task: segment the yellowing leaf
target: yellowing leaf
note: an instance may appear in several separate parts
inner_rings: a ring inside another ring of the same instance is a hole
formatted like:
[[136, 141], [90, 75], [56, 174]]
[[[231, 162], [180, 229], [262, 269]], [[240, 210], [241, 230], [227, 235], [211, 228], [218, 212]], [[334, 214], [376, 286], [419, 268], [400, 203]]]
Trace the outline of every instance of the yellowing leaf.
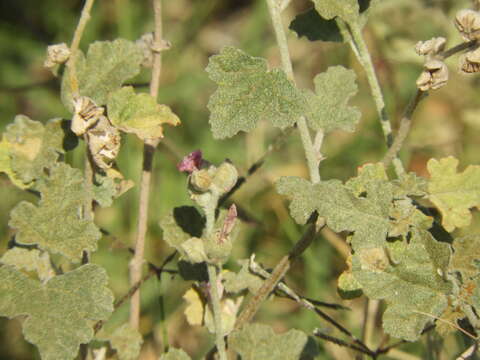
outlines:
[[431, 177], [428, 183], [428, 188], [429, 198], [442, 214], [442, 224], [445, 229], [450, 232], [459, 227], [464, 227], [469, 225], [471, 221], [471, 214], [469, 209], [473, 207], [480, 207], [480, 166], [476, 165], [470, 165], [461, 173], [457, 173], [458, 160], [452, 157], [448, 157], [440, 160], [430, 159], [427, 165]]
[[202, 297], [198, 290], [192, 287], [183, 295], [183, 297], [187, 303], [187, 306], [184, 312], [188, 322], [191, 325], [202, 325], [204, 317], [205, 301]]
[[22, 315], [27, 317], [22, 326], [25, 339], [38, 347], [42, 360], [69, 360], [75, 358], [80, 344], [87, 343], [92, 339], [94, 334], [93, 329], [94, 321], [106, 320], [113, 310], [113, 293], [106, 287], [108, 279], [104, 270], [95, 264], [87, 264], [63, 275], [54, 277], [44, 284], [29, 278], [11, 266], [0, 266], [0, 315], [12, 318]]
[[413, 230], [409, 244], [405, 241], [391, 244], [385, 242], [383, 247], [364, 248], [354, 254], [352, 260], [353, 275], [361, 285], [363, 292], [371, 299], [384, 299], [388, 305], [383, 317], [383, 325], [386, 332], [395, 337], [411, 341], [417, 340], [425, 326], [443, 313], [448, 304], [447, 296], [451, 293], [452, 285], [441, 276], [447, 272], [451, 252], [448, 244], [437, 242], [428, 231], [421, 230]]
[[242, 360], [289, 360], [312, 359], [317, 353], [316, 343], [310, 340], [306, 334], [300, 331], [292, 329], [285, 333], [281, 334], [276, 334], [270, 326], [256, 323], [244, 325], [244, 327], [231, 333], [229, 337], [229, 345], [240, 355]]
[[89, 196], [85, 188], [84, 179], [80, 171], [60, 162], [54, 167], [50, 169], [50, 176], [41, 179], [35, 187], [41, 192], [41, 199], [37, 206], [25, 201], [20, 202], [12, 211], [9, 224], [12, 228], [17, 229], [16, 241], [21, 244], [36, 244], [42, 249], [54, 253], [60, 253], [73, 262], [80, 262], [83, 250], [94, 251], [101, 236], [100, 232], [91, 220], [82, 219], [81, 210], [86, 198]]
[[[123, 39], [117, 39], [113, 41], [99, 41], [92, 43], [89, 47], [86, 57], [79, 51], [75, 61], [76, 65], [76, 75], [78, 79], [79, 94], [90, 98], [99, 106], [106, 104], [109, 93], [119, 88], [127, 80], [135, 76], [140, 72], [140, 68], [143, 58], [143, 52], [134, 42]], [[70, 73], [67, 67], [62, 79], [62, 100], [65, 106], [73, 113], [73, 108], [70, 79]]]
[[232, 137], [240, 131], [248, 132], [256, 126], [257, 121], [264, 119], [270, 120], [274, 126], [284, 128], [293, 125], [303, 113], [304, 101], [301, 94], [287, 78], [284, 72], [278, 69], [268, 70], [267, 63], [264, 59], [252, 57], [240, 50], [232, 47], [225, 47], [219, 55], [212, 56], [206, 69], [211, 79], [217, 83], [218, 87], [215, 93], [211, 96], [208, 106], [211, 113], [209, 121], [212, 127], [212, 131], [215, 138], [223, 138]]
[[480, 260], [480, 235], [470, 235], [454, 239], [453, 244], [454, 252], [450, 266], [452, 270], [458, 271], [462, 274], [462, 278], [464, 282], [479, 275], [480, 271], [478, 264]]
[[171, 110], [168, 106], [158, 104], [154, 98], [148, 94], [144, 93], [136, 94], [132, 87], [124, 87], [110, 94], [107, 104], [109, 118], [113, 125], [125, 132], [136, 134], [141, 140], [159, 138], [163, 138], [163, 130], [162, 126], [165, 124], [176, 126], [180, 124], [180, 120]]
[[310, 127], [315, 130], [323, 129], [327, 132], [338, 129], [352, 132], [361, 116], [360, 111], [356, 108], [347, 105], [349, 100], [357, 91], [357, 86], [355, 82], [356, 76], [354, 72], [341, 66], [333, 66], [328, 68], [326, 72], [317, 75], [314, 79], [315, 89], [315, 94], [308, 90], [304, 91], [308, 109], [306, 113], [308, 123]]
[[64, 152], [63, 146], [64, 136], [61, 119], [52, 119], [44, 125], [37, 121], [32, 120], [23, 115], [17, 115], [13, 124], [8, 125], [0, 143], [0, 171], [6, 172], [14, 184], [22, 188], [30, 186], [33, 181], [45, 175], [44, 169], [53, 166], [60, 154]]
[[136, 330], [131, 327], [127, 322], [121, 326], [117, 327], [112, 333], [106, 336], [101, 338], [101, 340], [106, 340], [110, 341], [112, 348], [116, 350], [120, 360], [134, 360], [138, 359], [143, 341], [141, 334]]
[[35, 271], [41, 281], [45, 281], [53, 277], [55, 273], [51, 265], [49, 256], [47, 252], [42, 252], [37, 249], [30, 249], [30, 250], [18, 247], [14, 247], [4, 253], [0, 260], [2, 264], [15, 266], [18, 269], [22, 269], [28, 271]]

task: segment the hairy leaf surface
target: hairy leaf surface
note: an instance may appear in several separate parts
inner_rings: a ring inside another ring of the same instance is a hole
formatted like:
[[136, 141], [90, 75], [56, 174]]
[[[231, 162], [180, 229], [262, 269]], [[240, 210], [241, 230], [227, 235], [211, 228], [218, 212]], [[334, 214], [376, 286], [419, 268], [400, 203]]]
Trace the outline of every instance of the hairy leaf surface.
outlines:
[[171, 110], [167, 105], [158, 104], [154, 98], [150, 95], [145, 93], [136, 94], [133, 87], [123, 87], [110, 94], [107, 104], [109, 118], [113, 125], [117, 127], [124, 132], [136, 134], [141, 140], [159, 138], [163, 138], [163, 125], [166, 124], [176, 126], [181, 123], [179, 119]]
[[62, 128], [62, 119], [52, 119], [44, 125], [40, 122], [32, 120], [22, 114], [15, 117], [14, 123], [7, 126], [6, 131], [0, 144], [0, 171], [6, 172], [14, 184], [22, 188], [30, 186], [33, 181], [45, 175], [44, 169], [50, 167], [58, 160], [59, 154], [64, 153], [63, 145], [64, 135]]
[[234, 331], [229, 338], [229, 345], [241, 356], [242, 360], [256, 360], [260, 359], [267, 360], [289, 360], [313, 358], [317, 349], [315, 344], [310, 343], [307, 335], [300, 331], [292, 329], [285, 333], [281, 334], [276, 334], [270, 326], [256, 323], [245, 325], [242, 329]]
[[229, 271], [224, 274], [223, 277], [225, 279], [224, 286], [226, 291], [232, 293], [238, 293], [246, 289], [248, 289], [252, 294], [256, 294], [257, 292], [263, 284], [263, 280], [259, 277], [253, 274], [249, 270], [249, 261], [250, 260], [246, 259], [236, 261], [242, 266], [238, 273], [233, 272]]
[[343, 20], [349, 23], [353, 23], [357, 20], [359, 16], [360, 8], [357, 0], [313, 0], [316, 9], [321, 16], [325, 19], [332, 19], [336, 17], [339, 17]]
[[473, 207], [480, 207], [480, 166], [476, 165], [470, 165], [461, 173], [457, 173], [458, 160], [452, 157], [448, 157], [440, 160], [433, 159], [429, 160], [427, 167], [431, 177], [428, 183], [428, 188], [429, 198], [442, 214], [442, 224], [445, 229], [450, 232], [459, 227], [464, 227], [470, 224], [472, 216], [469, 209]]
[[63, 255], [71, 261], [76, 262], [81, 261], [82, 251], [94, 251], [101, 236], [100, 232], [92, 221], [83, 219], [81, 215], [81, 209], [89, 195], [85, 189], [84, 180], [80, 170], [71, 168], [68, 164], [60, 163], [50, 169], [50, 177], [41, 179], [36, 187], [41, 192], [41, 199], [37, 205], [24, 201], [20, 203], [12, 210], [9, 224], [12, 228], [17, 229], [16, 241], [21, 244], [36, 244], [42, 249]]
[[23, 332], [26, 339], [37, 346], [43, 360], [74, 359], [80, 344], [89, 342], [93, 337], [93, 321], [103, 320], [107, 319], [113, 310], [113, 295], [107, 287], [108, 278], [104, 270], [95, 264], [87, 264], [63, 275], [57, 276], [51, 279], [45, 284], [29, 278], [11, 266], [0, 266], [0, 315], [12, 318], [22, 315], [28, 316], [23, 323]]
[[441, 277], [446, 273], [450, 257], [450, 249], [448, 244], [437, 242], [428, 231], [421, 230], [415, 230], [409, 243], [399, 241], [392, 244], [386, 243], [381, 247], [364, 248], [354, 254], [352, 259], [353, 273], [356, 279], [362, 286], [363, 291], [371, 299], [384, 299], [388, 305], [383, 317], [383, 323], [385, 331], [395, 337], [413, 341], [417, 340], [425, 326], [444, 311], [448, 305], [447, 296], [451, 290], [451, 285]]
[[[86, 58], [80, 50], [75, 61], [76, 73], [80, 95], [90, 97], [98, 106], [105, 105], [107, 101], [108, 94], [117, 89], [127, 80], [137, 75], [140, 71], [140, 66], [143, 60], [143, 52], [134, 42], [123, 39], [117, 39], [113, 41], [99, 41], [92, 43], [89, 47]], [[70, 79], [70, 72], [67, 68], [63, 76], [62, 83], [62, 100], [65, 106], [73, 113], [73, 108]]]
[[284, 72], [278, 69], [268, 70], [267, 63], [265, 59], [252, 57], [240, 50], [232, 47], [225, 47], [219, 55], [212, 56], [206, 69], [210, 77], [219, 86], [209, 100], [208, 107], [211, 113], [209, 121], [215, 138], [224, 138], [231, 137], [240, 131], [248, 132], [254, 128], [258, 120], [267, 119], [271, 121], [274, 126], [282, 128], [292, 126], [303, 112], [304, 102], [302, 95], [288, 79]]
[[385, 241], [389, 226], [389, 214], [393, 193], [393, 186], [387, 182], [377, 182], [366, 185], [368, 190], [366, 197], [358, 197], [346, 186], [339, 181], [332, 180], [313, 185], [306, 180], [296, 177], [283, 177], [277, 183], [277, 191], [281, 194], [291, 197], [290, 212], [293, 218], [300, 224], [305, 224], [312, 212], [316, 210], [321, 217], [325, 217], [328, 225], [336, 232], [345, 231], [353, 231], [352, 245], [356, 248], [367, 246], [380, 245]]
[[314, 80], [315, 88], [315, 94], [308, 90], [304, 91], [308, 109], [306, 113], [308, 123], [311, 129], [318, 130], [323, 129], [327, 132], [332, 130], [339, 129], [352, 132], [361, 116], [360, 111], [354, 107], [348, 106], [348, 101], [357, 91], [357, 86], [355, 82], [356, 76], [354, 72], [341, 66], [331, 66], [326, 72], [316, 75]]

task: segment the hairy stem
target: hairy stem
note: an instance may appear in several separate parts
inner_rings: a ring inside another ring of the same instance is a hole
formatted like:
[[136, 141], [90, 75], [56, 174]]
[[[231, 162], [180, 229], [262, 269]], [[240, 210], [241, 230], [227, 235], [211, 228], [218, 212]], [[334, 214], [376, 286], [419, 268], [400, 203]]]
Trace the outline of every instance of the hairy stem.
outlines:
[[[221, 272], [221, 267], [211, 263], [207, 264], [209, 280], [209, 296], [214, 319], [215, 329], [215, 341], [220, 360], [227, 360], [226, 347], [223, 332], [220, 298], [217, 276], [217, 270]], [[215, 211], [217, 207], [219, 198], [218, 194], [212, 194], [212, 198], [209, 204], [203, 208], [206, 216], [206, 222], [203, 237], [207, 239], [214, 235], [215, 227]]]
[[[143, 163], [140, 184], [140, 188], [138, 218], [137, 230], [135, 242], [135, 253], [129, 265], [130, 275], [130, 283], [131, 287], [142, 279], [142, 269], [144, 261], [144, 256], [145, 240], [147, 227], [149, 198], [154, 151], [159, 142], [157, 139], [145, 140], [143, 154]], [[152, 75], [150, 86], [150, 95], [156, 99], [158, 96], [159, 85], [161, 70], [161, 52], [156, 52], [154, 55]], [[140, 290], [138, 289], [133, 295], [130, 302], [130, 315], [129, 322], [133, 329], [138, 329], [140, 314]], [[155, 21], [154, 38], [154, 42], [159, 45], [162, 41], [162, 35], [161, 0], [153, 0], [154, 15]]]
[[[288, 44], [281, 17], [281, 7], [279, 3], [274, 0], [267, 0], [268, 7], [281, 57], [282, 67], [291, 82], [295, 82], [290, 54], [289, 53]], [[317, 158], [305, 117], [301, 116], [297, 123], [300, 134], [307, 162], [312, 183], [316, 183], [320, 182], [319, 165], [319, 159]]]
[[70, 85], [73, 98], [78, 97], [78, 80], [76, 76], [76, 72], [75, 63], [76, 54], [79, 48], [80, 41], [87, 23], [90, 18], [90, 12], [92, 7], [95, 0], [86, 0], [77, 26], [70, 47], [70, 58], [67, 64], [70, 72]]
[[391, 123], [386, 112], [384, 99], [368, 49], [362, 35], [361, 30], [358, 26], [355, 25], [349, 28], [354, 48], [360, 62], [365, 71], [381, 124], [382, 129], [388, 148], [392, 144], [393, 138]]

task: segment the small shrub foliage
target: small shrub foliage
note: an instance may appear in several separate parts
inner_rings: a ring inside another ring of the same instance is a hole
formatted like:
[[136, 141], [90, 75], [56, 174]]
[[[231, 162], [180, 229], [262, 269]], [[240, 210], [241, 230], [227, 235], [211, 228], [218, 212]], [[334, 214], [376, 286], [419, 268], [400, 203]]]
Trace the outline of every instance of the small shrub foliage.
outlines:
[[[342, 42], [351, 47], [366, 75], [388, 148], [384, 160], [359, 166], [357, 175], [346, 181], [320, 178], [322, 140], [334, 130], [354, 132], [362, 113], [348, 102], [357, 93], [356, 72], [336, 64], [313, 78], [314, 92], [296, 86], [281, 16], [289, 1], [266, 0], [282, 60], [282, 68], [272, 68], [265, 59], [251, 56], [239, 48], [227, 47], [211, 57], [205, 72], [217, 86], [209, 101], [211, 131], [216, 139], [226, 139], [252, 130], [263, 120], [282, 130], [295, 127], [301, 136], [310, 178], [283, 177], [276, 180], [275, 190], [289, 200], [290, 216], [305, 229], [305, 234], [271, 273], [264, 270], [254, 259], [237, 259], [242, 268], [237, 272], [221, 270], [229, 259], [240, 222], [236, 206], [219, 207], [242, 184], [236, 166], [229, 161], [211, 165], [198, 150], [186, 156], [177, 168], [188, 176], [186, 190], [196, 206], [177, 207], [159, 221], [165, 240], [179, 258], [178, 269], [185, 280], [196, 280], [185, 294], [185, 315], [190, 325], [204, 325], [216, 338], [210, 357], [252, 359], [309, 359], [319, 355], [318, 341], [332, 341], [375, 359], [389, 350], [387, 343], [373, 350], [336, 322], [327, 318], [348, 340], [337, 339], [320, 330], [309, 334], [295, 328], [278, 335], [270, 326], [251, 321], [259, 306], [271, 294], [282, 294], [319, 314], [319, 304], [301, 297], [281, 282], [291, 263], [301, 255], [324, 227], [346, 234], [350, 252], [345, 270], [338, 279], [338, 292], [346, 299], [362, 296], [384, 301], [383, 330], [393, 338], [414, 342], [434, 327], [442, 335], [458, 330], [475, 334], [480, 328], [480, 234], [457, 237], [455, 230], [471, 225], [473, 207], [480, 208], [480, 166], [471, 165], [459, 170], [456, 157], [428, 160], [428, 179], [405, 171], [398, 154], [409, 131], [412, 112], [427, 93], [448, 84], [448, 69], [443, 60], [460, 52], [460, 70], [470, 73], [480, 70], [480, 13], [469, 8], [459, 12], [454, 22], [465, 42], [446, 50], [444, 37], [417, 43], [416, 52], [425, 58], [424, 70], [417, 79], [417, 90], [396, 134], [392, 132], [382, 94], [362, 32], [372, 8], [381, 3], [377, 0], [313, 0], [313, 8], [295, 18], [289, 28], [312, 41]], [[11, 318], [22, 316], [23, 337], [38, 348], [42, 360], [75, 359], [81, 345], [95, 340], [115, 351], [120, 359], [137, 359], [143, 342], [134, 319], [109, 333], [100, 329], [118, 306], [108, 285], [107, 273], [98, 265], [89, 263], [89, 255], [96, 251], [102, 234], [95, 222], [93, 205], [108, 207], [134, 184], [123, 177], [115, 162], [124, 134], [135, 134], [146, 146], [154, 147], [163, 139], [165, 126], [182, 125], [169, 106], [157, 103], [157, 98], [125, 84], [146, 65], [155, 68], [155, 60], [168, 45], [147, 35], [137, 42], [123, 39], [93, 42], [84, 54], [74, 43], [49, 46], [46, 66], [62, 76], [61, 97], [72, 118], [38, 121], [19, 114], [6, 129], [0, 143], [0, 171], [5, 173], [14, 185], [38, 196], [36, 201], [22, 201], [11, 211], [9, 226], [16, 231], [10, 247], [0, 259], [0, 316]], [[65, 163], [65, 154], [83, 140], [86, 145], [86, 164], [83, 172]], [[184, 350], [172, 348], [160, 358], [166, 360], [191, 359]], [[126, 298], [139, 291], [143, 282], [137, 282]], [[395, 172], [386, 174], [391, 163]]]

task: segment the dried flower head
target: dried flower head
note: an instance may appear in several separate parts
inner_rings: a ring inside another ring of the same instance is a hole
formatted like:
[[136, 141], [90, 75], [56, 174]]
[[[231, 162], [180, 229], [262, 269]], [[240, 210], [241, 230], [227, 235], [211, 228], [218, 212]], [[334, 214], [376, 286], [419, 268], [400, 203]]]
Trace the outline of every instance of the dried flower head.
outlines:
[[426, 41], [420, 41], [416, 44], [415, 49], [416, 53], [419, 55], [435, 55], [444, 50], [446, 43], [446, 39], [442, 37], [435, 37], [431, 39]]
[[416, 83], [418, 88], [423, 91], [434, 90], [439, 88], [445, 85], [448, 79], [448, 69], [444, 62], [436, 59], [430, 59], [425, 62], [424, 66], [424, 70], [418, 78]]
[[65, 63], [69, 59], [70, 55], [70, 50], [68, 46], [64, 43], [57, 44], [51, 45], [47, 47], [47, 56], [43, 65], [47, 68], [52, 69], [54, 66]]
[[78, 136], [83, 135], [87, 130], [93, 126], [104, 113], [104, 108], [96, 105], [94, 101], [87, 97], [83, 96], [73, 101], [74, 109], [74, 114], [71, 125], [71, 130]]
[[480, 12], [468, 9], [464, 9], [459, 11], [456, 15], [455, 21], [455, 25], [461, 34], [465, 41], [476, 40], [480, 38]]
[[467, 52], [461, 59], [461, 70], [466, 73], [472, 73], [479, 72], [480, 70], [480, 48]]

